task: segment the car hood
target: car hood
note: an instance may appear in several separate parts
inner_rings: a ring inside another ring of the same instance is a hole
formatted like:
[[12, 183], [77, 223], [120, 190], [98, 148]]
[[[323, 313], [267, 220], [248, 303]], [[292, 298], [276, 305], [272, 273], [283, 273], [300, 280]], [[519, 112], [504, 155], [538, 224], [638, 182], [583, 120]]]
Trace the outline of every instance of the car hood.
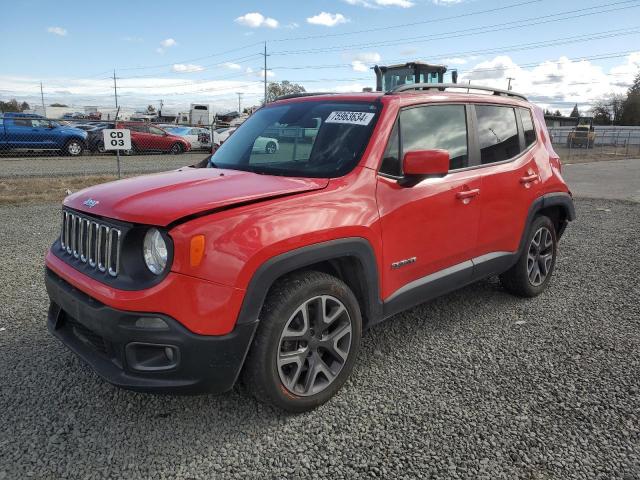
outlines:
[[263, 175], [235, 170], [184, 167], [178, 170], [116, 181], [98, 185], [79, 191], [67, 197], [64, 202], [65, 206], [95, 215], [136, 223], [165, 226], [187, 216], [202, 214], [236, 205], [265, 200], [276, 197], [301, 193], [326, 188], [329, 179], [298, 178]]
[[70, 127], [60, 127], [59, 130], [62, 133], [71, 134], [73, 134], [84, 137], [88, 136], [87, 131], [81, 129]]

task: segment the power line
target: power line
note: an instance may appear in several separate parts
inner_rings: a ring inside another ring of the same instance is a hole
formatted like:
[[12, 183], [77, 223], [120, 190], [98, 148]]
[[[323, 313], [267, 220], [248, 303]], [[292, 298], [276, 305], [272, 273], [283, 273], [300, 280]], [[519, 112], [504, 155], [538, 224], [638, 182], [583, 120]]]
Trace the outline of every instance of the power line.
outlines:
[[[627, 4], [638, 0], [624, 0], [624, 1], [608, 4], [602, 4], [592, 7], [566, 11], [553, 14], [490, 25], [460, 30], [443, 34], [405, 37], [391, 41], [369, 42], [359, 44], [339, 45], [329, 47], [301, 50], [288, 50], [272, 52], [272, 55], [282, 56], [354, 50], [361, 47], [390, 46], [421, 43], [427, 41], [442, 40], [480, 34], [491, 33], [567, 20], [571, 20], [587, 16], [640, 7], [640, 4], [606, 9], [593, 12], [585, 12], [585, 10], [591, 10], [608, 6]], [[527, 22], [521, 25], [512, 24]]]
[[466, 13], [457, 15], [407, 23], [351, 31], [329, 34], [314, 35], [294, 37], [271, 40], [270, 41], [274, 43], [279, 42], [318, 39], [343, 36], [354, 35], [358, 34], [389, 30], [399, 28], [403, 28], [420, 25], [429, 24], [458, 19], [488, 13], [492, 13], [535, 3], [539, 3], [543, 0], [530, 0], [504, 6]]

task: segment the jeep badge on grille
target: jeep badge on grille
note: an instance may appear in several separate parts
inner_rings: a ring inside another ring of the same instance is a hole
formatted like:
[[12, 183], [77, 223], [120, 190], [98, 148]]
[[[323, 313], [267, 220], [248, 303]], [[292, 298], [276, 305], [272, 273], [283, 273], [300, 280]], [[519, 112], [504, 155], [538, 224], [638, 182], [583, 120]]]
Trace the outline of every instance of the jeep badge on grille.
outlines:
[[88, 206], [86, 207], [92, 208], [98, 204], [99, 204], [99, 201], [89, 198], [83, 202], [83, 205]]

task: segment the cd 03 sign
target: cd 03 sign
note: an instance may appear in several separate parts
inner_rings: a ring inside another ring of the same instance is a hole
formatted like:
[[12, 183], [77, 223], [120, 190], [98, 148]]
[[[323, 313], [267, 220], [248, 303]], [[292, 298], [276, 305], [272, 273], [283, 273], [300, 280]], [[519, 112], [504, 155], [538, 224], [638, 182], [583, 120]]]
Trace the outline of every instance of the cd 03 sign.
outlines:
[[131, 150], [131, 137], [130, 130], [126, 129], [104, 129], [103, 132], [103, 137], [105, 150]]

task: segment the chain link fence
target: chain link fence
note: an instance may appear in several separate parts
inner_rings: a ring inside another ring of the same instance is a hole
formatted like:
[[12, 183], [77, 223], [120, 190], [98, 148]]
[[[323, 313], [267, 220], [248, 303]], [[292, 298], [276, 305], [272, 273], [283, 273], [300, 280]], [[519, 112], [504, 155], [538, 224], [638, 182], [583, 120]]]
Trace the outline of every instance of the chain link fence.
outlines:
[[571, 163], [577, 163], [630, 158], [640, 158], [640, 127], [597, 127], [592, 131], [587, 130], [583, 131], [568, 127], [551, 127], [549, 131], [554, 148], [564, 162]]

